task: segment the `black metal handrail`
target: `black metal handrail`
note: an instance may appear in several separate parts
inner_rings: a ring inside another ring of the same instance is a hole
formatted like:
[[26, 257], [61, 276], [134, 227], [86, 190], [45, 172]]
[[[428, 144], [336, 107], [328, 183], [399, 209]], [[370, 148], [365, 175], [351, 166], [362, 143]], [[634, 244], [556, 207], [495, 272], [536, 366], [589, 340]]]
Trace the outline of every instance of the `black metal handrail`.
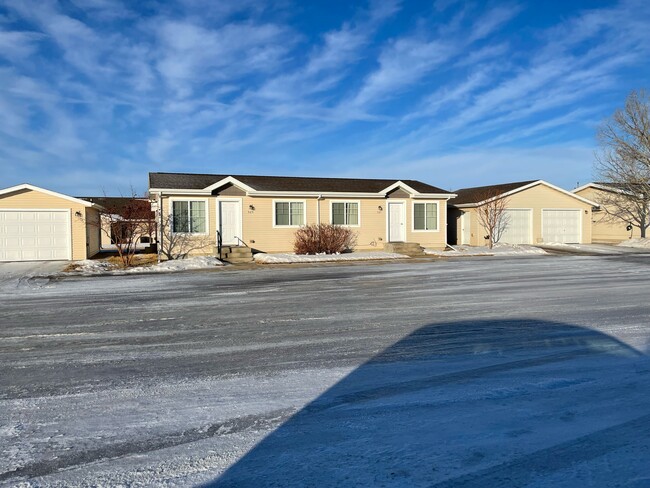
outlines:
[[217, 237], [217, 250], [220, 261], [222, 258], [222, 236], [219, 230], [216, 231]]
[[249, 247], [242, 239], [236, 236], [233, 237], [238, 241], [245, 247]]

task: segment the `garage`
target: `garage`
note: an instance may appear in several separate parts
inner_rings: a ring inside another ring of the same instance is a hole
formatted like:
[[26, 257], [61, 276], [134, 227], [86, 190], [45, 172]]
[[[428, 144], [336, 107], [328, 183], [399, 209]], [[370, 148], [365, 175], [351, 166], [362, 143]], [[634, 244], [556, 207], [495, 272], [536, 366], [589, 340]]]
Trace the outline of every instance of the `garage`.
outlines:
[[99, 252], [99, 206], [87, 201], [28, 184], [24, 184], [0, 190], [0, 262], [19, 261], [83, 260], [88, 258]]
[[70, 214], [64, 210], [42, 210], [38, 211], [20, 210], [0, 210], [0, 261], [64, 260], [71, 260], [71, 245]]
[[581, 231], [582, 225], [580, 209], [543, 209], [542, 214], [542, 237], [545, 243], [581, 243]]
[[508, 209], [504, 211], [504, 217], [506, 224], [505, 229], [499, 241], [500, 243], [515, 244], [532, 244], [532, 209]]

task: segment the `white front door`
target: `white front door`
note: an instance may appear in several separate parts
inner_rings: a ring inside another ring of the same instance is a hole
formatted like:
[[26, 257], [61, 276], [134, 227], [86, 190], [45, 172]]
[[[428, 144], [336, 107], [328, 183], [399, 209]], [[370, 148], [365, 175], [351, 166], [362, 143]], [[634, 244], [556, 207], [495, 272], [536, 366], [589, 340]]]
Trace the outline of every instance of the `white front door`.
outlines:
[[469, 245], [471, 241], [471, 230], [470, 226], [471, 220], [470, 221], [471, 215], [468, 211], [461, 214], [461, 244], [465, 245]]
[[388, 242], [405, 242], [405, 204], [402, 202], [388, 202]]
[[71, 243], [70, 210], [1, 210], [0, 215], [0, 261], [66, 260], [71, 259]]
[[222, 238], [223, 245], [237, 245], [242, 243], [238, 239], [243, 239], [241, 234], [242, 226], [241, 222], [242, 218], [241, 205], [241, 201], [237, 200], [220, 200], [217, 202], [218, 206], [217, 218], [218, 216], [218, 228]]
[[544, 209], [542, 212], [542, 236], [545, 243], [581, 243], [581, 209]]

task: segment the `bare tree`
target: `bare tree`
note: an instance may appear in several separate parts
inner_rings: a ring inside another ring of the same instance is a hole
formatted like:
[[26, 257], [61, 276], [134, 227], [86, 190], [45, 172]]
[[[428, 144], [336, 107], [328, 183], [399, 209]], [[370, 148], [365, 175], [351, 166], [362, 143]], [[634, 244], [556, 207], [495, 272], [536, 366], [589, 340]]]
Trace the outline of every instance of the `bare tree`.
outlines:
[[215, 245], [215, 239], [209, 235], [185, 233], [178, 233], [173, 231], [173, 215], [169, 214], [166, 218], [162, 218], [161, 230], [161, 239], [159, 243], [158, 242], [160, 254], [169, 260], [182, 259], [186, 258], [191, 252], [211, 247]]
[[156, 227], [154, 215], [149, 200], [133, 194], [129, 197], [101, 197], [88, 199], [96, 202], [100, 207], [98, 220], [89, 220], [86, 224], [100, 228], [100, 232], [106, 235], [114, 245], [124, 267], [130, 267], [133, 263], [133, 259], [137, 249], [137, 245], [144, 236], [150, 238], [156, 234]]
[[508, 205], [508, 199], [501, 194], [498, 190], [487, 190], [483, 195], [479, 196], [479, 202], [483, 203], [477, 207], [477, 218], [480, 225], [484, 228], [487, 233], [486, 237], [490, 250], [500, 240], [509, 223], [508, 216], [506, 212]]
[[603, 192], [600, 202], [611, 220], [622, 220], [640, 229], [641, 238], [646, 238], [646, 230], [650, 225], [650, 99], [644, 90], [630, 92], [622, 109], [618, 109], [599, 129], [597, 136], [601, 148], [596, 155], [596, 172], [607, 190]]

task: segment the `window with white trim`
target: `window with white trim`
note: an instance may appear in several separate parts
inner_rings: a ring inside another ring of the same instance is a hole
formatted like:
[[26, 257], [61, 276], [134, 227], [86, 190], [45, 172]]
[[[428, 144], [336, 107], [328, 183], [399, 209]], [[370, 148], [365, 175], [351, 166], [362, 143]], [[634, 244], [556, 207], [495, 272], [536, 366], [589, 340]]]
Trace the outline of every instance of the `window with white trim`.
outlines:
[[206, 233], [206, 202], [202, 200], [193, 201], [189, 200], [172, 201], [172, 231], [175, 233], [192, 233], [201, 234]]
[[305, 222], [305, 206], [304, 202], [292, 201], [275, 201], [275, 226], [302, 226]]
[[359, 225], [359, 202], [332, 202], [331, 207], [331, 224], [338, 225], [355, 226]]
[[413, 208], [414, 230], [429, 231], [438, 231], [438, 203], [431, 202], [433, 203], [415, 203]]

